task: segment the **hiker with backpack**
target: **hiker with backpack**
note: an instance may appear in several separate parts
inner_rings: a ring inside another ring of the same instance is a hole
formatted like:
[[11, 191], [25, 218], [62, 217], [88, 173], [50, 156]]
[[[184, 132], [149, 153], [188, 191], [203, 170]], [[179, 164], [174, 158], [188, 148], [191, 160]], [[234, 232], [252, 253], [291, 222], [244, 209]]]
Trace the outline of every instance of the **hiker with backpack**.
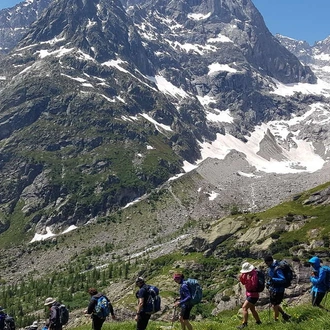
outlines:
[[310, 280], [312, 284], [313, 285], [311, 290], [312, 292], [312, 305], [323, 309], [327, 310], [323, 305], [322, 307], [321, 303], [328, 290], [328, 281], [327, 270], [326, 266], [321, 266], [322, 261], [316, 256], [313, 256], [309, 261], [309, 263], [313, 269], [310, 278]]
[[49, 330], [62, 330], [62, 326], [66, 324], [68, 321], [69, 315], [68, 311], [65, 306], [56, 301], [57, 300], [51, 297], [48, 297], [45, 301], [44, 306], [45, 306], [49, 307], [49, 317], [46, 323], [46, 326], [47, 324]]
[[236, 328], [240, 329], [244, 328], [248, 326], [248, 322], [249, 308], [255, 320], [257, 325], [259, 325], [262, 323], [259, 317], [258, 313], [255, 308], [255, 304], [256, 304], [259, 298], [259, 291], [260, 291], [258, 283], [259, 282], [258, 275], [256, 268], [252, 264], [245, 262], [242, 266], [240, 273], [239, 279], [241, 283], [245, 286], [246, 292], [246, 299], [243, 304], [242, 308], [243, 312], [243, 320], [241, 325]]
[[15, 323], [14, 318], [8, 315], [2, 307], [0, 307], [0, 330], [15, 330]]
[[190, 322], [189, 323], [190, 313], [193, 306], [190, 302], [192, 298], [187, 282], [184, 279], [184, 275], [180, 273], [176, 273], [178, 274], [174, 274], [173, 279], [176, 283], [180, 285], [179, 291], [180, 297], [176, 300], [174, 304], [174, 308], [180, 307], [181, 308], [179, 320], [180, 321], [182, 330], [188, 329], [189, 330], [193, 330], [193, 328]]
[[114, 312], [113, 307], [108, 297], [102, 293], [98, 293], [97, 289], [93, 288], [88, 288], [88, 292], [91, 297], [89, 304], [87, 308], [84, 312], [85, 315], [91, 315], [92, 321], [92, 329], [97, 330], [101, 330], [103, 324], [107, 317], [107, 316], [111, 314], [113, 320], [117, 319], [116, 318]]
[[146, 329], [151, 316], [151, 314], [147, 309], [147, 305], [150, 294], [149, 293], [149, 285], [145, 283], [145, 282], [144, 278], [140, 277], [138, 277], [135, 282], [139, 289], [136, 293], [136, 296], [138, 300], [137, 310], [136, 311], [135, 320], [137, 324], [136, 330], [144, 330]]
[[5, 319], [7, 315], [5, 312], [5, 309], [1, 307], [0, 308], [0, 330], [4, 330], [5, 326]]
[[270, 303], [273, 309], [274, 313], [274, 321], [278, 321], [279, 317], [279, 314], [281, 314], [284, 321], [287, 321], [292, 317], [285, 312], [280, 305], [284, 299], [284, 295], [285, 289], [288, 285], [288, 281], [284, 274], [283, 270], [280, 266], [279, 262], [273, 259], [273, 257], [269, 255], [264, 258], [264, 261], [268, 267], [268, 279], [266, 285], [269, 291], [270, 299]]

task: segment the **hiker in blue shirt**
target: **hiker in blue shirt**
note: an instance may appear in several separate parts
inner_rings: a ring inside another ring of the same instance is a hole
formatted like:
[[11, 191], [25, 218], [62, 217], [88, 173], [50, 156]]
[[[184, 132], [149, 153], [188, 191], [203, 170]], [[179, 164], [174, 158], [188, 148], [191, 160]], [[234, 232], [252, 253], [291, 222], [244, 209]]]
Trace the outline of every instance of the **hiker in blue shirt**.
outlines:
[[312, 292], [312, 305], [320, 308], [324, 309], [326, 308], [321, 305], [321, 302], [325, 295], [327, 291], [326, 278], [326, 271], [324, 271], [324, 269], [321, 265], [321, 261], [316, 255], [309, 260], [309, 262], [313, 269], [312, 273], [310, 277], [310, 280], [313, 285], [311, 290]]
[[136, 330], [144, 330], [146, 329], [151, 316], [151, 314], [147, 313], [145, 310], [147, 302], [149, 295], [148, 290], [148, 286], [145, 282], [145, 281], [142, 277], [138, 277], [136, 280], [136, 284], [139, 288], [139, 289], [136, 294], [136, 296], [138, 299], [137, 311], [136, 312], [135, 320], [137, 324]]
[[265, 256], [264, 261], [268, 267], [268, 280], [266, 284], [270, 294], [270, 303], [274, 311], [274, 320], [278, 322], [279, 314], [281, 314], [284, 321], [288, 321], [291, 316], [284, 312], [284, 311], [280, 305], [283, 301], [285, 288], [286, 279], [284, 275], [282, 270], [278, 266], [278, 261], [274, 260], [272, 256]]
[[174, 274], [173, 279], [176, 283], [180, 285], [180, 289], [179, 290], [180, 298], [174, 302], [174, 308], [179, 307], [181, 308], [180, 317], [180, 321], [182, 330], [188, 329], [189, 330], [193, 330], [191, 323], [189, 321], [190, 313], [193, 306], [188, 303], [191, 299], [191, 295], [187, 284], [184, 280], [184, 275], [182, 274]]

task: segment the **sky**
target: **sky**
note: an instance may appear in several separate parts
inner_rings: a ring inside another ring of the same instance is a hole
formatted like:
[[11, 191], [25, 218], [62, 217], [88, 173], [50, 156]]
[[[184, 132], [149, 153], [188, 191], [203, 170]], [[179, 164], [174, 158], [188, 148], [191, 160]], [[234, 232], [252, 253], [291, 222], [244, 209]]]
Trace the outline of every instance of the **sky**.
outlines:
[[[264, 18], [267, 26], [273, 34], [279, 33], [292, 38], [306, 41], [312, 45], [317, 41], [323, 40], [330, 35], [330, 21], [329, 17], [330, 9], [330, 0], [252, 0], [253, 2]], [[10, 7], [22, 1], [20, 0], [0, 0], [0, 9]]]
[[271, 33], [274, 34], [278, 33], [295, 39], [307, 41], [309, 44], [313, 45], [315, 41], [319, 41], [324, 39], [330, 35], [330, 21], [329, 17], [330, 9], [330, 0], [252, 0], [254, 4], [264, 18], [266, 24]]

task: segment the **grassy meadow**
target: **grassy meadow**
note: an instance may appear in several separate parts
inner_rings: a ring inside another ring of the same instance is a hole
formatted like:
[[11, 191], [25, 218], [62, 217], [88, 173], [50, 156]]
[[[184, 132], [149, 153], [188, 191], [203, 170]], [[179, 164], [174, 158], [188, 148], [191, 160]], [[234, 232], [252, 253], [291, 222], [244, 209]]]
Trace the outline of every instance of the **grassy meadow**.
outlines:
[[[311, 305], [301, 305], [296, 307], [284, 308], [291, 316], [290, 321], [286, 322], [281, 320], [276, 323], [273, 319], [273, 310], [267, 310], [259, 312], [260, 317], [263, 323], [260, 325], [256, 325], [252, 316], [253, 315], [249, 315], [249, 320], [248, 329], [257, 329], [261, 330], [265, 329], [274, 330], [326, 330], [330, 329], [330, 313], [320, 309], [311, 307]], [[241, 324], [241, 314], [237, 311], [228, 311], [218, 315], [214, 320], [191, 321], [194, 330], [214, 330], [235, 329]], [[136, 329], [135, 322], [121, 322], [112, 320], [105, 323], [102, 330], [132, 330]], [[150, 321], [147, 330], [181, 330], [180, 322], [164, 322]], [[91, 330], [91, 326], [80, 326], [74, 330]], [[330, 297], [327, 297], [326, 303], [326, 307], [330, 308]]]

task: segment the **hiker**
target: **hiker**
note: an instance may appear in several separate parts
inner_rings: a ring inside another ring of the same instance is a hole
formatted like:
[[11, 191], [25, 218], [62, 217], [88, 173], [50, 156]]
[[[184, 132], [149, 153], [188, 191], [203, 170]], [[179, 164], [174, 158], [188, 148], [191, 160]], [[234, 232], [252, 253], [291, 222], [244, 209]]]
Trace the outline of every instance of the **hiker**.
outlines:
[[[84, 314], [89, 315], [91, 315], [92, 321], [92, 329], [97, 330], [101, 330], [103, 324], [106, 319], [107, 314], [111, 314], [112, 319], [115, 320], [116, 318], [114, 312], [113, 307], [108, 298], [107, 296], [102, 293], [98, 293], [97, 289], [93, 288], [88, 288], [88, 292], [91, 297], [89, 304], [87, 308], [84, 312]], [[97, 314], [95, 309], [97, 305], [99, 297], [103, 297], [105, 298], [107, 302], [107, 306], [106, 306], [108, 309], [107, 313], [102, 316], [101, 316]]]
[[5, 309], [1, 307], [0, 308], [0, 330], [4, 330], [5, 326], [5, 319], [7, 315], [5, 312]]
[[59, 321], [59, 309], [60, 303], [57, 302], [54, 298], [50, 297], [48, 297], [45, 301], [44, 305], [49, 307], [49, 318], [47, 323], [46, 324], [48, 325], [48, 329], [53, 330], [62, 330], [62, 326]]
[[151, 314], [146, 313], [145, 310], [146, 305], [149, 295], [148, 290], [148, 286], [145, 282], [145, 281], [142, 277], [138, 277], [135, 282], [139, 289], [136, 294], [136, 296], [138, 299], [138, 303], [136, 313], [135, 320], [137, 324], [136, 330], [145, 330], [147, 327]]
[[309, 260], [309, 263], [313, 269], [312, 273], [310, 277], [310, 280], [313, 285], [311, 290], [312, 292], [312, 305], [326, 310], [325, 306], [320, 305], [327, 291], [326, 275], [326, 271], [324, 271], [324, 269], [321, 265], [322, 262], [316, 255]]
[[173, 275], [173, 279], [176, 283], [180, 285], [179, 291], [180, 297], [176, 300], [174, 304], [174, 308], [180, 307], [181, 308], [179, 320], [180, 321], [182, 330], [189, 329], [187, 330], [192, 330], [193, 328], [190, 322], [189, 321], [190, 313], [193, 306], [188, 302], [191, 300], [191, 295], [187, 284], [184, 280], [184, 275], [180, 273], [178, 273]]
[[257, 312], [255, 308], [255, 304], [256, 304], [259, 298], [259, 292], [257, 291], [258, 283], [258, 279], [257, 272], [255, 268], [252, 264], [247, 262], [243, 263], [239, 278], [240, 282], [245, 286], [246, 292], [246, 299], [243, 304], [242, 308], [243, 312], [243, 321], [241, 325], [236, 328], [241, 329], [247, 327], [248, 323], [248, 313], [249, 308], [255, 320], [257, 325], [262, 323]]
[[15, 330], [15, 323], [14, 318], [10, 316], [6, 313], [4, 308], [0, 307], [0, 330], [5, 330], [3, 329], [10, 330]]
[[291, 316], [284, 312], [284, 311], [280, 305], [283, 301], [286, 281], [286, 279], [281, 268], [278, 267], [278, 263], [271, 255], [264, 257], [264, 261], [268, 267], [268, 280], [265, 286], [268, 288], [270, 297], [270, 303], [274, 311], [274, 320], [278, 322], [279, 314], [281, 314], [284, 321], [288, 321], [291, 317]]

